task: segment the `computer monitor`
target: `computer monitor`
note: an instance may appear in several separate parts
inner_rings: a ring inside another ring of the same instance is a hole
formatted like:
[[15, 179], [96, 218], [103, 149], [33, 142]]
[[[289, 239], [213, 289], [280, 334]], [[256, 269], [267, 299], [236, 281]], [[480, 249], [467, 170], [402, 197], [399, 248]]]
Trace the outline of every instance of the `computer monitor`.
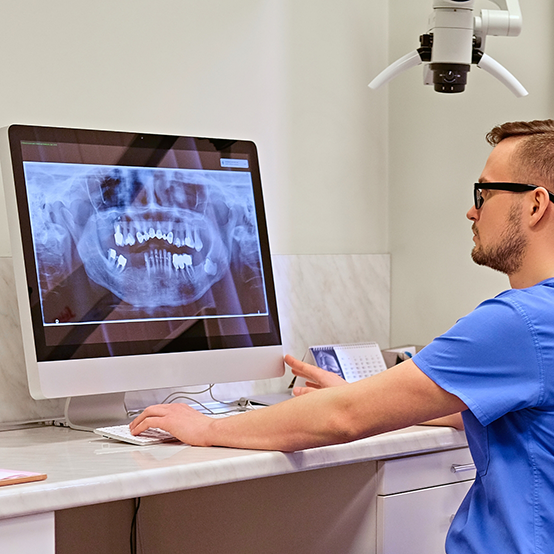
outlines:
[[125, 419], [124, 392], [279, 377], [284, 372], [283, 359], [257, 152], [251, 141], [217, 139], [19, 125], [0, 130], [0, 159], [6, 198], [26, 366], [31, 397], [37, 399], [70, 397], [66, 413], [70, 426], [89, 429]]

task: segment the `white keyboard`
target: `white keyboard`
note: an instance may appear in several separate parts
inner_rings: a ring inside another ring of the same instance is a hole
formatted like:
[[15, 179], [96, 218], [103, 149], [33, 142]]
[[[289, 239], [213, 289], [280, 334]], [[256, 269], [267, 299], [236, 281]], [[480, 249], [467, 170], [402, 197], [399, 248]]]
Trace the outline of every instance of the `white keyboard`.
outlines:
[[[144, 446], [166, 442], [178, 441], [179, 440], [168, 432], [158, 428], [150, 428], [138, 435], [132, 435], [127, 424], [110, 426], [93, 429], [95, 433], [104, 437], [140, 446]], [[244, 413], [246, 411], [233, 410], [217, 413], [211, 413], [205, 414], [210, 417], [215, 418], [222, 418]], [[250, 409], [260, 408], [262, 406], [257, 406]]]
[[132, 435], [127, 424], [118, 425], [99, 428], [95, 429], [94, 432], [106, 438], [109, 438], [136, 445], [143, 446], [165, 442], [177, 441], [179, 440], [166, 431], [156, 428], [150, 428], [138, 435]]

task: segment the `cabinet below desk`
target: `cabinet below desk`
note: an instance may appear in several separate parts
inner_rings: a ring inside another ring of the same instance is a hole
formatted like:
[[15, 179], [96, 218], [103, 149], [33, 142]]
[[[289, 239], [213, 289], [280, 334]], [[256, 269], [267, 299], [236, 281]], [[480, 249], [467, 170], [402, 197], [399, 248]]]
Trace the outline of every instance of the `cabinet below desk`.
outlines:
[[377, 531], [377, 554], [445, 554], [444, 544], [447, 532], [453, 517], [475, 478], [475, 468], [468, 448], [463, 448], [378, 462]]
[[3, 520], [0, 520], [0, 552], [4, 554], [55, 554], [55, 516], [53, 512], [49, 512]]
[[[209, 554], [226, 551], [244, 554], [295, 552], [301, 554], [443, 554], [445, 537], [452, 517], [472, 483], [473, 472], [452, 473], [451, 467], [472, 463], [467, 447], [432, 453], [344, 465], [144, 497], [141, 501], [137, 522], [138, 551], [150, 554]], [[112, 554], [126, 554], [133, 513], [132, 501], [121, 501], [99, 506], [91, 506], [57, 512], [56, 519], [58, 546], [55, 554], [73, 554], [78, 545], [80, 554], [96, 554], [109, 539]]]

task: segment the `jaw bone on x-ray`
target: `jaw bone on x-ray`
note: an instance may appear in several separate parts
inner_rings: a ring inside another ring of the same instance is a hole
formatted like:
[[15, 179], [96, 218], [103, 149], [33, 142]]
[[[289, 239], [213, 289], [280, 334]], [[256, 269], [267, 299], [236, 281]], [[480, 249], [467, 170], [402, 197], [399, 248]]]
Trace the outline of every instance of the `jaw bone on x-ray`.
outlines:
[[138, 310], [147, 311], [160, 307], [186, 306], [198, 300], [229, 271], [231, 261], [257, 282], [255, 288], [262, 287], [260, 250], [257, 238], [257, 227], [250, 173], [244, 172], [149, 168], [118, 166], [82, 166], [67, 164], [25, 162], [25, 171], [42, 297], [63, 282], [82, 264], [88, 278]]

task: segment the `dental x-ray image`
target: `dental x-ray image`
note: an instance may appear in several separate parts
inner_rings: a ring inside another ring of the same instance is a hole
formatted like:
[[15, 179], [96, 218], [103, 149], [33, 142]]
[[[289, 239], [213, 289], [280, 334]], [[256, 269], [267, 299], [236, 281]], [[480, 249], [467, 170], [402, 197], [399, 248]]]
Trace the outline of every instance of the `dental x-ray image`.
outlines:
[[[267, 307], [251, 177], [250, 172], [76, 164], [68, 163], [24, 162], [24, 167], [43, 315], [45, 324], [75, 323], [145, 318], [176, 318], [197, 317], [205, 312], [218, 317], [248, 314], [267, 314]], [[58, 299], [65, 293], [76, 299], [62, 316]], [[100, 313], [94, 308], [100, 297], [110, 305]]]

